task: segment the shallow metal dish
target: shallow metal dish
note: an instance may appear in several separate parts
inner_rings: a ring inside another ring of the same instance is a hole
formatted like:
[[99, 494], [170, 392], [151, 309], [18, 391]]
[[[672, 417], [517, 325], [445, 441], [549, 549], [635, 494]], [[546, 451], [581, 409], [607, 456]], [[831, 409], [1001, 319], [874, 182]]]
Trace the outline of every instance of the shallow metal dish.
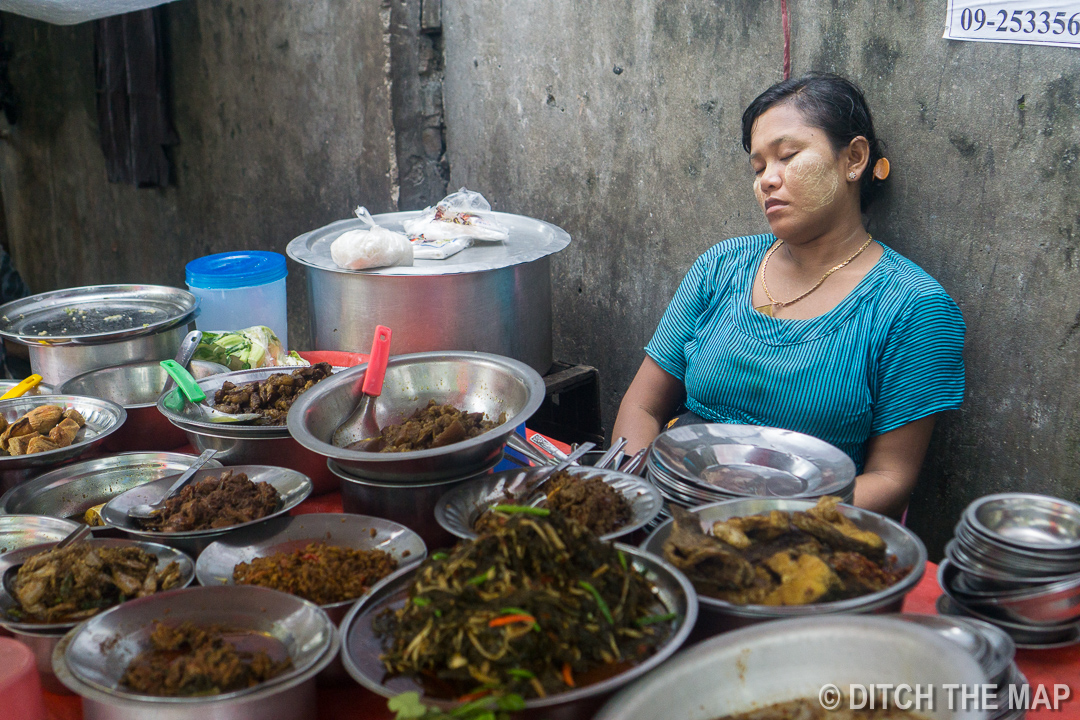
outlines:
[[[166, 419], [157, 409], [157, 401], [169, 377], [157, 360], [119, 365], [93, 370], [65, 381], [58, 389], [59, 393], [81, 395], [105, 399], [123, 406], [128, 414], [128, 420], [121, 430], [108, 439], [104, 446], [109, 450], [120, 451], [170, 450], [185, 445], [185, 434]], [[215, 363], [195, 360], [190, 363], [189, 369], [192, 375], [199, 379], [228, 372], [228, 367]]]
[[[157, 543], [117, 538], [91, 538], [84, 541], [94, 547], [109, 548], [137, 547], [148, 553], [156, 556], [158, 560], [157, 569], [160, 573], [170, 562], [178, 562], [180, 573], [180, 588], [184, 588], [195, 579], [195, 568], [193, 560], [184, 553], [172, 548]], [[25, 632], [40, 633], [63, 632], [77, 625], [79, 621], [55, 623], [21, 622], [10, 620], [7, 615], [8, 611], [19, 606], [5, 584], [0, 584], [0, 626]], [[21, 548], [0, 555], [0, 579], [11, 568], [22, 564], [34, 555], [51, 549], [56, 543], [50, 542]]]
[[[541, 699], [531, 699], [525, 702], [525, 711], [544, 710], [543, 716], [548, 717], [571, 708], [581, 710], [594, 706], [612, 692], [653, 669], [669, 658], [686, 641], [697, 615], [697, 596], [686, 577], [664, 560], [627, 545], [615, 543], [631, 563], [651, 581], [657, 590], [656, 598], [670, 612], [677, 613], [678, 619], [672, 622], [672, 633], [653, 655], [622, 673], [597, 683]], [[399, 608], [404, 602], [417, 571], [415, 567], [399, 571], [383, 580], [363, 599], [354, 606], [342, 623], [342, 659], [350, 676], [364, 687], [384, 697], [390, 697], [413, 689], [423, 694], [422, 688], [411, 678], [401, 677], [385, 679], [385, 670], [380, 660], [381, 644], [371, 628], [371, 620], [386, 608]], [[424, 704], [447, 708], [454, 707], [456, 703], [424, 698]]]
[[[181, 397], [178, 389], [175, 388], [156, 399], [158, 411], [174, 424], [187, 431], [206, 432], [225, 437], [241, 438], [260, 437], [289, 437], [289, 428], [285, 425], [256, 425], [244, 423], [216, 423], [207, 421], [200, 410], [185, 402], [179, 412], [172, 410], [166, 403], [172, 404], [179, 401]], [[289, 374], [300, 368], [293, 366], [274, 366], [228, 372], [199, 379], [197, 383], [207, 396], [207, 403], [212, 403], [214, 395], [227, 381], [237, 385], [264, 380], [274, 375]], [[328, 377], [303, 394], [332, 379]]]
[[[507, 492], [516, 496], [525, 491], [544, 469], [524, 468], [482, 476], [458, 485], [441, 497], [435, 507], [435, 517], [439, 525], [458, 538], [471, 539], [478, 536], [473, 526], [482, 512], [502, 499]], [[599, 538], [605, 541], [612, 541], [641, 529], [658, 515], [663, 505], [663, 498], [652, 484], [642, 478], [613, 470], [597, 469], [585, 466], [576, 468], [572, 466], [565, 471], [581, 479], [598, 478], [619, 492], [630, 504], [632, 515], [629, 523]], [[541, 494], [528, 502], [531, 506], [544, 507], [546, 498]]]
[[[245, 586], [197, 587], [161, 593], [131, 601], [92, 618], [70, 632], [62, 657], [54, 656], [54, 667], [63, 682], [60, 665], [82, 684], [115, 699], [140, 702], [144, 713], [151, 714], [158, 708], [199, 706], [208, 702], [221, 702], [248, 696], [269, 688], [283, 685], [313, 670], [324, 661], [334, 648], [336, 637], [334, 624], [318, 606], [291, 595], [264, 588]], [[164, 697], [143, 695], [119, 688], [119, 683], [127, 666], [136, 655], [149, 648], [149, 638], [155, 621], [176, 625], [188, 621], [201, 625], [219, 624], [238, 631], [256, 633], [276, 641], [293, 662], [293, 668], [280, 676], [253, 687], [208, 697]]]
[[46, 405], [55, 405], [67, 409], [74, 408], [85, 418], [85, 426], [81, 428], [72, 445], [54, 450], [29, 455], [9, 456], [0, 457], [0, 474], [12, 470], [39, 469], [74, 459], [97, 447], [111, 434], [117, 431], [125, 421], [127, 414], [123, 407], [109, 401], [91, 397], [58, 394], [54, 395], [26, 396], [0, 401], [0, 415], [10, 424], [33, 409]]
[[1065, 575], [1023, 577], [1012, 574], [987, 565], [967, 554], [964, 548], [954, 538], [947, 543], [944, 550], [946, 557], [965, 573], [983, 581], [1009, 583], [1020, 585], [1035, 586], [1069, 577]]
[[[65, 465], [19, 485], [0, 497], [0, 513], [23, 513], [70, 519], [78, 523], [87, 509], [99, 505], [132, 488], [161, 478], [180, 474], [195, 461], [196, 456], [174, 453], [132, 453], [97, 458]], [[220, 468], [222, 464], [211, 458], [206, 464], [206, 468]]]
[[936, 606], [939, 613], [945, 615], [956, 615], [982, 620], [1003, 630], [1013, 639], [1017, 648], [1028, 648], [1037, 649], [1055, 647], [1065, 647], [1080, 643], [1080, 621], [1063, 625], [1042, 627], [1016, 623], [984, 614], [968, 606], [945, 592], [937, 601]]
[[191, 292], [172, 287], [151, 285], [96, 285], [58, 290], [39, 294], [0, 305], [0, 335], [24, 344], [57, 346], [115, 342], [157, 333], [179, 324], [195, 312], [199, 301]]
[[380, 427], [403, 420], [431, 400], [451, 404], [462, 410], [485, 413], [489, 419], [496, 420], [505, 412], [505, 423], [474, 438], [440, 448], [398, 453], [375, 453], [347, 450], [330, 444], [333, 433], [351, 414], [359, 401], [367, 366], [363, 365], [344, 371], [316, 385], [298, 398], [288, 417], [289, 431], [303, 446], [332, 460], [344, 471], [371, 480], [407, 482], [434, 480], [467, 475], [480, 469], [501, 453], [508, 436], [537, 410], [545, 397], [545, 385], [540, 375], [526, 364], [502, 356], [470, 352], [430, 352], [391, 357], [387, 366], [382, 392], [375, 404], [376, 419]]
[[702, 424], [677, 427], [661, 433], [654, 441], [651, 457], [672, 474], [699, 487], [738, 496], [787, 497], [816, 497], [824, 495], [842, 495], [855, 478], [855, 465], [848, 455], [832, 445], [812, 436], [776, 428], [731, 424]]
[[963, 517], [975, 533], [1012, 545], [1024, 548], [1048, 551], [1052, 554], [1056, 551], [1080, 551], [1080, 506], [1058, 498], [1026, 493], [1004, 493], [985, 496], [974, 501], [966, 509]]
[[[903, 599], [918, 583], [925, 571], [927, 552], [922, 542], [911, 530], [884, 516], [848, 505], [840, 505], [837, 509], [860, 528], [876, 533], [885, 541], [887, 554], [896, 556], [899, 566], [910, 567], [909, 572], [896, 584], [882, 591], [846, 600], [790, 606], [738, 605], [699, 594], [701, 607], [700, 626], [695, 635], [700, 636], [760, 621], [826, 614], [892, 612], [898, 611]], [[767, 513], [773, 510], [788, 512], [805, 511], [815, 506], [816, 502], [808, 500], [773, 498], [745, 498], [725, 501], [691, 509], [701, 520], [703, 529], [710, 533], [713, 522], [732, 518]], [[662, 547], [672, 529], [672, 520], [666, 520], [641, 545], [642, 549], [663, 557]]]
[[[382, 550], [395, 558], [401, 568], [422, 562], [427, 554], [426, 546], [418, 534], [400, 524], [380, 518], [358, 515], [334, 514], [306, 514], [290, 517], [280, 517], [268, 523], [245, 529], [213, 543], [202, 552], [196, 564], [196, 576], [202, 586], [234, 585], [233, 572], [236, 565], [278, 553], [291, 553], [314, 541], [359, 550]], [[335, 622], [340, 622], [357, 597], [342, 602], [320, 605]]]
[[933, 631], [943, 638], [963, 648], [975, 659], [979, 662], [991, 683], [1000, 684], [1008, 681], [1015, 654], [1015, 643], [1009, 635], [999, 628], [987, 622], [973, 618], [943, 615], [927, 615], [906, 613], [894, 616], [899, 619], [918, 624]]
[[983, 720], [986, 712], [956, 703], [952, 710], [941, 687], [947, 682], [972, 688], [989, 681], [978, 662], [960, 648], [927, 629], [890, 617], [845, 616], [800, 618], [749, 627], [716, 637], [689, 649], [611, 699], [593, 720], [654, 720], [661, 717], [683, 720], [709, 720], [757, 709], [770, 704], [806, 698], [816, 703], [823, 686], [832, 685], [846, 690], [851, 684], [897, 684], [936, 689], [932, 709], [923, 704], [918, 713], [933, 720]]
[[79, 527], [78, 523], [63, 519], [32, 514], [0, 514], [0, 554], [33, 545], [61, 540]]
[[[256, 465], [244, 465], [227, 468], [234, 471], [245, 473], [252, 482], [269, 482], [279, 493], [281, 504], [277, 510], [266, 517], [226, 528], [181, 532], [165, 532], [142, 530], [127, 514], [129, 509], [140, 504], [157, 502], [175, 479], [165, 478], [141, 485], [125, 492], [109, 501], [101, 512], [101, 517], [106, 524], [134, 537], [143, 538], [183, 550], [195, 557], [211, 543], [241, 529], [265, 523], [273, 518], [284, 515], [310, 495], [312, 488], [311, 480], [306, 476], [295, 471], [279, 467]], [[197, 472], [194, 482], [210, 477], [220, 477], [224, 472], [220, 469], [204, 469]]]
[[977, 534], [962, 520], [955, 528], [954, 535], [958, 541], [972, 552], [989, 557], [1009, 566], [1017, 565], [1026, 568], [1033, 565], [1057, 569], [1068, 569], [1072, 572], [1080, 571], [1080, 551], [1053, 552], [1045, 550], [1027, 549], [1005, 543], [993, 538]]

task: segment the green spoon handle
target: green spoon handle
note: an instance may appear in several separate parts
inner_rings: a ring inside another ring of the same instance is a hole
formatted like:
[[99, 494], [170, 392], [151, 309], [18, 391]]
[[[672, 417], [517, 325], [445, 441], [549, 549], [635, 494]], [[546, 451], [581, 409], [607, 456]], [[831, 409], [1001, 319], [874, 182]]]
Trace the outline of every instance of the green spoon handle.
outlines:
[[160, 362], [161, 366], [175, 382], [182, 393], [190, 403], [198, 404], [206, 400], [205, 392], [201, 388], [190, 373], [182, 366], [174, 360], [168, 359]]

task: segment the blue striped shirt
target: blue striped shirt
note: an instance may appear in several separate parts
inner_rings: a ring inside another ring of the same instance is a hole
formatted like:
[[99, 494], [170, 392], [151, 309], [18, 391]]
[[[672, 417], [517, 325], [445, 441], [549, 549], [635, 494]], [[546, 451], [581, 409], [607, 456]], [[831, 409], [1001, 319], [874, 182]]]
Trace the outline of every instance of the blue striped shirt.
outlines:
[[729, 239], [710, 248], [690, 267], [645, 351], [668, 373], [684, 382], [687, 409], [711, 421], [779, 427], [816, 436], [847, 452], [862, 473], [867, 439], [935, 413], [958, 407], [964, 398], [964, 369], [962, 355], [965, 327], [960, 311], [942, 287], [923, 270], [886, 246], [880, 259], [847, 297], [825, 315], [805, 320], [771, 318], [752, 309], [752, 293], [756, 270], [775, 237], [768, 234]]

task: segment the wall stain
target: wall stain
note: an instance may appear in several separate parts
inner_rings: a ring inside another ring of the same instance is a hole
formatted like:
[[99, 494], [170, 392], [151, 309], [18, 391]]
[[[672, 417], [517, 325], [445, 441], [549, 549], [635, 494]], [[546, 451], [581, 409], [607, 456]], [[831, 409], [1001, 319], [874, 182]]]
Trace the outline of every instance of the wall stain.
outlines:
[[950, 143], [955, 147], [964, 158], [969, 159], [973, 158], [977, 153], [977, 145], [965, 136], [955, 133], [950, 133], [949, 138]]
[[872, 73], [880, 77], [887, 78], [892, 75], [897, 61], [902, 55], [898, 47], [890, 47], [888, 40], [884, 37], [876, 35], [870, 38], [863, 46], [862, 55], [863, 62]]

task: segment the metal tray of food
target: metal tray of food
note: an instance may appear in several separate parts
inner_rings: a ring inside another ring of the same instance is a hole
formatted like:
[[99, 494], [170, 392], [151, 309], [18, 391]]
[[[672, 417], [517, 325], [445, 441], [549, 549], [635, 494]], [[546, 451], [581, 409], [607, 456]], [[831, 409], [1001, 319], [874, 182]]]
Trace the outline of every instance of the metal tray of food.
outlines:
[[47, 405], [55, 405], [67, 409], [73, 408], [83, 416], [86, 425], [79, 430], [74, 442], [69, 446], [35, 454], [12, 456], [4, 454], [0, 459], [0, 472], [11, 470], [38, 468], [54, 465], [76, 458], [103, 442], [107, 436], [119, 429], [126, 419], [127, 414], [123, 407], [109, 401], [97, 398], [68, 395], [26, 396], [0, 401], [0, 413], [9, 424], [36, 408]]
[[134, 338], [168, 329], [190, 318], [196, 312], [198, 300], [192, 293], [174, 287], [150, 285], [98, 285], [52, 291], [13, 301], [0, 307], [0, 336], [31, 345], [97, 344]]

